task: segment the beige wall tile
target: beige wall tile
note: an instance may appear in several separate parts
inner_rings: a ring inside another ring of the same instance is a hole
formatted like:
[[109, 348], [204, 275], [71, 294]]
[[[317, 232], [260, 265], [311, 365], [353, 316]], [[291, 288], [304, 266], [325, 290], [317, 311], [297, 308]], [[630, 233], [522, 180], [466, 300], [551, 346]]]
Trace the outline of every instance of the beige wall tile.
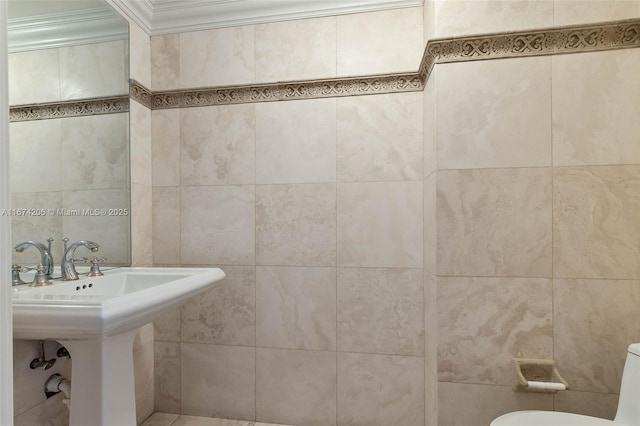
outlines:
[[436, 425], [438, 424], [438, 389], [437, 374], [435, 371], [431, 371], [428, 366], [425, 365], [425, 426]]
[[[131, 219], [125, 215], [106, 216], [101, 215], [97, 216], [62, 216], [62, 233], [72, 241], [89, 240], [96, 242], [101, 246], [100, 251], [94, 255], [107, 258], [107, 264], [131, 264]], [[99, 209], [130, 209], [131, 196], [128, 191], [120, 189], [102, 189], [102, 190], [62, 191], [62, 209], [79, 210], [84, 208]], [[80, 257], [92, 255], [88, 250], [81, 248], [76, 251], [76, 256]], [[150, 234], [145, 238], [150, 239]]]
[[640, 341], [640, 320], [637, 315], [640, 304], [640, 282], [636, 280], [578, 280], [554, 279], [554, 351], [559, 371], [568, 382], [572, 390], [613, 393], [619, 392], [621, 380], [628, 344]]
[[415, 71], [418, 67], [421, 58], [423, 43], [422, 18], [422, 8], [405, 8], [378, 12], [362, 13], [338, 16], [337, 21], [337, 76], [346, 76], [411, 71]]
[[139, 328], [137, 334], [134, 339], [133, 346], [133, 350], [135, 351], [139, 349], [154, 341], [154, 330], [153, 323], [148, 323]]
[[152, 342], [133, 352], [134, 374], [137, 424], [140, 424], [154, 412], [154, 345]]
[[553, 359], [552, 300], [552, 284], [551, 279], [439, 277], [437, 282], [438, 326], [438, 377], [439, 381], [502, 385], [515, 385], [512, 357]]
[[180, 334], [181, 328], [181, 309], [179, 308], [168, 312], [159, 317], [153, 322], [154, 332], [154, 337], [155, 341], [159, 341], [180, 342], [181, 338]]
[[551, 166], [551, 116], [550, 57], [535, 57], [502, 60], [467, 62], [438, 65], [440, 71], [437, 80], [436, 88], [437, 106], [437, 160], [439, 169]]
[[255, 187], [248, 185], [243, 186], [189, 187], [182, 188], [181, 199], [181, 256], [182, 264], [253, 264], [255, 260]]
[[256, 184], [336, 182], [336, 99], [314, 99], [310, 100], [259, 103], [255, 105], [256, 111]]
[[256, 327], [255, 317], [256, 311], [256, 277], [255, 266], [222, 266], [227, 277], [219, 284], [196, 297], [191, 299], [181, 307], [181, 340], [185, 342], [251, 346], [255, 345]]
[[423, 167], [423, 176], [426, 178], [438, 168], [437, 165], [436, 123], [436, 95], [437, 67], [434, 66], [426, 84], [423, 94], [423, 158], [424, 162]]
[[241, 26], [226, 28], [189, 32], [179, 34], [180, 42], [180, 63], [179, 74], [180, 88], [194, 88], [201, 87], [252, 83], [254, 79], [254, 26]]
[[69, 411], [62, 401], [65, 396], [61, 393], [35, 406], [23, 413], [14, 417], [14, 426], [33, 426], [37, 425], [58, 426], [65, 426], [69, 424]]
[[[556, 56], [552, 58], [553, 112], [553, 165], [640, 164], [640, 119], [640, 81], [633, 77], [640, 72], [640, 51], [632, 49], [615, 51]], [[636, 2], [640, 10], [640, 2]]]
[[393, 425], [424, 426], [424, 359], [420, 357], [409, 357], [348, 353], [338, 353], [338, 424], [348, 426], [352, 425], [383, 426]]
[[436, 0], [425, 0], [423, 7], [423, 32], [425, 44], [429, 40], [435, 38], [436, 26]]
[[336, 351], [336, 269], [327, 267], [257, 267], [256, 278], [256, 345], [266, 347]]
[[554, 230], [553, 234], [554, 260], [554, 276], [573, 278], [613, 278], [632, 279], [640, 277], [640, 218], [636, 213], [640, 207], [640, 166], [604, 166], [600, 167], [586, 167], [556, 168], [554, 172]]
[[307, 184], [303, 185], [273, 185], [256, 187], [256, 264], [265, 265], [326, 266], [335, 266], [336, 258], [336, 193], [335, 184]]
[[59, 48], [60, 81], [61, 99], [64, 100], [129, 94], [129, 79], [126, 54], [127, 47], [124, 40], [105, 42]]
[[302, 424], [311, 426], [318, 425], [336, 425], [336, 352], [325, 352], [256, 348], [256, 419], [261, 422], [278, 423], [297, 425]]
[[255, 420], [256, 349], [251, 347], [202, 345], [183, 343], [181, 356], [182, 362], [182, 387], [181, 391], [182, 401], [182, 412], [186, 414], [211, 417], [230, 418], [245, 420]]
[[338, 266], [422, 268], [423, 252], [422, 181], [411, 182], [385, 182], [338, 184]]
[[[100, 115], [83, 117], [65, 118], [60, 120], [61, 134], [61, 148], [65, 166], [61, 167], [62, 182], [58, 189], [65, 190], [116, 188], [126, 188], [128, 184], [129, 166], [128, 113]], [[136, 153], [141, 151], [141, 138], [135, 138], [132, 133], [131, 144], [131, 152]], [[138, 169], [142, 164], [132, 161], [132, 170]], [[131, 179], [135, 183], [142, 183], [141, 179], [135, 180]], [[132, 113], [136, 110], [133, 104]], [[140, 155], [135, 157], [140, 160]], [[132, 123], [136, 122], [135, 118]]]
[[422, 147], [423, 143], [422, 136], [423, 117], [422, 106], [422, 93], [403, 93], [371, 96], [351, 97], [337, 99], [337, 158], [338, 180], [346, 182], [363, 181], [415, 180], [422, 178]]
[[261, 24], [255, 26], [255, 66], [256, 82], [271, 82], [336, 77], [336, 17], [327, 17], [316, 19], [305, 19], [292, 21]]
[[424, 281], [424, 320], [425, 342], [425, 365], [427, 378], [426, 383], [434, 385], [437, 381], [438, 359], [438, 318], [437, 283], [437, 276], [425, 272]]
[[217, 106], [182, 109], [180, 119], [181, 161], [181, 185], [212, 185], [251, 184], [255, 183], [255, 106], [250, 104], [243, 105]]
[[10, 164], [17, 165], [30, 165], [28, 172], [21, 167], [10, 167], [11, 192], [40, 192], [59, 191], [62, 187], [62, 167], [38, 167], [34, 165], [62, 164], [61, 143], [61, 128], [62, 120], [52, 119], [46, 120], [19, 122], [9, 123], [10, 140], [21, 142], [17, 144], [12, 144], [10, 152]]
[[358, 352], [424, 356], [424, 319], [423, 274], [421, 269], [338, 268], [338, 350], [346, 352]]
[[151, 45], [150, 36], [136, 24], [130, 23], [129, 28], [129, 44], [128, 48], [129, 70], [129, 78], [134, 79], [150, 90], [152, 86], [151, 77]]
[[180, 109], [170, 109], [152, 111], [151, 119], [152, 150], [153, 186], [176, 186], [180, 185], [180, 140]]
[[180, 255], [181, 249], [180, 241], [181, 233], [180, 223], [181, 211], [181, 192], [180, 188], [172, 187], [154, 187], [152, 196], [153, 198], [152, 220], [153, 226], [153, 260], [154, 264], [179, 264], [181, 259]]
[[517, 1], [507, 0], [436, 0], [436, 36], [441, 37], [488, 33], [548, 27], [553, 25], [553, 12], [554, 4], [553, 0], [521, 0]]
[[179, 88], [180, 78], [180, 67], [181, 63], [180, 56], [180, 34], [164, 34], [151, 37], [151, 89], [155, 91], [164, 90], [171, 90]]
[[154, 382], [155, 404], [155, 410], [165, 413], [181, 413], [181, 356], [180, 343], [176, 342], [164, 342], [156, 341], [154, 347], [155, 375]]
[[[153, 206], [152, 201], [152, 187], [144, 185], [132, 184], [131, 189], [131, 207], [130, 211], [131, 241], [131, 266], [153, 266], [153, 239], [152, 210]], [[122, 227], [126, 226], [126, 220], [125, 223]], [[117, 249], [115, 246], [111, 249]]]
[[497, 276], [520, 276], [551, 277], [551, 168], [510, 169], [439, 171], [437, 180], [438, 260], [438, 275]]
[[[62, 217], [54, 214], [48, 214], [44, 216], [11, 216], [11, 246], [13, 247], [22, 242], [37, 239], [45, 240], [50, 237], [55, 239], [51, 252], [56, 264], [62, 257], [62, 246], [60, 242], [63, 237], [62, 232]], [[11, 209], [56, 209], [61, 208], [61, 192], [34, 192], [32, 193], [11, 193]], [[34, 265], [41, 262], [40, 252], [32, 248], [21, 253], [12, 252], [12, 260], [22, 266]]]
[[554, 0], [554, 26], [599, 22], [636, 18], [640, 17], [640, 3], [636, 0]]
[[554, 409], [557, 411], [567, 412], [603, 418], [611, 420], [615, 417], [618, 400], [618, 394], [608, 394], [589, 392], [581, 392], [568, 390], [564, 392], [559, 392], [554, 395]]
[[[129, 141], [131, 182], [144, 185], [152, 185], [152, 138], [151, 129], [152, 125], [151, 116], [151, 110], [137, 102], [130, 102], [130, 133]], [[115, 130], [108, 127], [104, 132], [108, 135]], [[129, 134], [124, 130], [122, 138], [126, 140]], [[124, 115], [124, 124], [129, 124], [127, 121], [127, 115]], [[100, 117], [110, 117], [108, 115]], [[126, 152], [126, 148], [122, 150]]]
[[437, 219], [436, 215], [437, 183], [437, 177], [436, 173], [432, 173], [423, 183], [423, 223], [424, 231], [423, 235], [424, 243], [424, 268], [426, 273], [436, 274], [437, 270]]
[[439, 392], [439, 406], [438, 426], [455, 426], [488, 425], [496, 418], [509, 412], [521, 410], [553, 410], [553, 394], [548, 394], [525, 392], [517, 392], [512, 387], [449, 383], [442, 383], [438, 384]]
[[9, 88], [9, 105], [17, 105], [56, 101], [60, 100], [60, 87], [59, 54], [58, 49], [44, 49], [35, 51], [12, 53], [8, 55]]

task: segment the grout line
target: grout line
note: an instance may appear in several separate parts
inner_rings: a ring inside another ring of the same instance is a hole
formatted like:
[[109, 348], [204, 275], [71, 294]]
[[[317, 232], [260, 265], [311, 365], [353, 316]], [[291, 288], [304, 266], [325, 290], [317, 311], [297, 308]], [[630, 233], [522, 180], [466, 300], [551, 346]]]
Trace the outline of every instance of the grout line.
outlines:
[[[551, 175], [551, 277], [551, 325], [551, 352], [552, 360], [555, 360], [556, 351], [555, 344], [555, 331], [556, 327], [555, 314], [555, 287], [554, 244], [554, 225], [555, 183], [554, 146], [553, 109], [553, 56], [549, 60], [549, 92], [550, 96], [549, 100], [550, 104], [549, 108], [550, 120], [550, 140]], [[555, 412], [556, 407], [555, 405], [556, 399], [555, 394], [552, 399], [552, 407]]]
[[370, 352], [354, 350], [337, 350], [329, 349], [307, 348], [275, 347], [276, 346], [252, 345], [228, 344], [217, 343], [199, 342], [183, 341], [181, 344], [197, 346], [210, 346], [227, 347], [250, 348], [272, 350], [304, 352], [333, 354], [334, 353], [357, 354], [387, 357], [418, 358], [425, 358], [425, 354], [400, 354], [388, 352]]
[[[338, 268], [336, 265], [334, 272], [335, 279], [334, 283], [335, 295], [335, 366], [336, 370], [335, 401], [335, 423], [337, 426], [339, 417], [338, 412], [339, 406], [338, 389], [340, 385], [340, 378], [338, 372], [338, 331], [339, 327], [338, 310], [339, 303], [338, 292]], [[338, 176], [339, 172], [338, 167], [338, 146], [339, 142], [338, 109], [338, 100], [335, 103], [335, 127], [336, 131], [335, 136], [335, 169], [336, 171], [334, 189], [335, 187], [335, 252], [334, 263], [338, 265], [338, 180]], [[337, 19], [336, 17], [336, 75], [337, 73]]]

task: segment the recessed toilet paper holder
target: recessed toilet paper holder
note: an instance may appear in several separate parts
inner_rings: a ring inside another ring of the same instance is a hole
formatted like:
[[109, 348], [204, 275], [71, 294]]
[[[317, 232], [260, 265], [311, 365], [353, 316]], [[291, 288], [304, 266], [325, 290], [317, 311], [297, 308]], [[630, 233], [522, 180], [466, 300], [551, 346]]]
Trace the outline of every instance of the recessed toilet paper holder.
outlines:
[[541, 359], [513, 358], [516, 377], [516, 390], [523, 391], [532, 392], [555, 393], [560, 390], [565, 390], [569, 388], [569, 384], [566, 381], [559, 373], [553, 360]]

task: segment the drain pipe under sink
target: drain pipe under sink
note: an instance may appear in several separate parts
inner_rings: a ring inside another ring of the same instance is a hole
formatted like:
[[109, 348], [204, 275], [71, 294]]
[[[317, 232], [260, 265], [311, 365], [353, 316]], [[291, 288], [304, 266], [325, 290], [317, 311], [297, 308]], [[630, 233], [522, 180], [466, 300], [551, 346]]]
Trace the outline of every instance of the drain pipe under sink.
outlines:
[[71, 382], [70, 380], [58, 374], [53, 374], [55, 375], [50, 376], [45, 383], [45, 394], [50, 395], [61, 392], [66, 396], [62, 401], [65, 406], [66, 405], [69, 410], [70, 408]]

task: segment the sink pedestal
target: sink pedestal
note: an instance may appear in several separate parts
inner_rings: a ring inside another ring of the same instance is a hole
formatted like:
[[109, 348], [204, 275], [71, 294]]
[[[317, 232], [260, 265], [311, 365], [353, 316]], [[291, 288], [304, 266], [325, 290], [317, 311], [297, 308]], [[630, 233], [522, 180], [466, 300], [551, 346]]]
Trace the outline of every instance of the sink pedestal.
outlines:
[[68, 350], [72, 357], [72, 377], [70, 413], [70, 426], [136, 426], [136, 415], [133, 362], [133, 342], [138, 330], [134, 329], [114, 336], [90, 340], [59, 340]]

